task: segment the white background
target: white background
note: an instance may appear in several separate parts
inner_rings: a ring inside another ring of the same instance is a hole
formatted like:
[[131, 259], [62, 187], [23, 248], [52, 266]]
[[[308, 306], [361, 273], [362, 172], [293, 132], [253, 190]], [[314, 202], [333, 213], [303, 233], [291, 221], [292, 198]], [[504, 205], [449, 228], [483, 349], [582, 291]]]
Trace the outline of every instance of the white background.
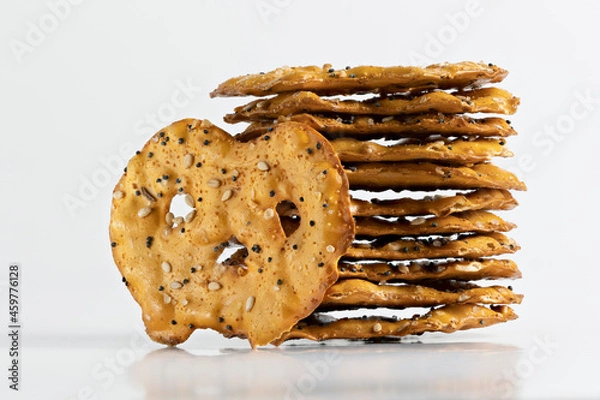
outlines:
[[[520, 111], [510, 119], [520, 135], [507, 143], [517, 156], [501, 165], [514, 169], [530, 188], [518, 196], [521, 206], [505, 216], [520, 225], [513, 235], [524, 248], [515, 256], [525, 277], [512, 285], [526, 296], [518, 321], [493, 328], [449, 337], [423, 336], [424, 346], [351, 347], [340, 351], [349, 372], [361, 368], [379, 373], [380, 380], [328, 370], [327, 379], [313, 378], [317, 385], [304, 385], [293, 396], [380, 393], [380, 397], [395, 397], [401, 389], [415, 398], [468, 396], [579, 397], [600, 396], [600, 386], [594, 372], [600, 351], [592, 332], [599, 328], [597, 302], [599, 268], [593, 254], [597, 248], [600, 125], [599, 28], [600, 3], [583, 1], [520, 2], [516, 1], [300, 1], [286, 0], [240, 1], [74, 1], [67, 11], [59, 0], [5, 1], [0, 5], [0, 190], [0, 272], [13, 261], [22, 264], [23, 371], [22, 398], [85, 398], [88, 392], [99, 398], [166, 398], [153, 379], [140, 383], [139, 376], [151, 376], [154, 359], [206, 372], [245, 369], [241, 379], [218, 380], [204, 394], [290, 398], [288, 377], [278, 370], [289, 365], [296, 377], [311, 373], [302, 357], [318, 362], [328, 350], [296, 354], [290, 349], [246, 353], [246, 343], [222, 340], [210, 332], [196, 332], [185, 346], [190, 360], [175, 361], [180, 354], [135, 352], [136, 362], [122, 358], [111, 379], [98, 373], [106, 359], [131, 346], [131, 337], [152, 348], [137, 332], [142, 327], [139, 309], [123, 285], [112, 261], [107, 231], [112, 190], [127, 159], [160, 127], [183, 117], [207, 118], [224, 127], [221, 116], [247, 99], [209, 99], [208, 93], [229, 76], [269, 70], [281, 65], [389, 65], [468, 60], [492, 62], [511, 71], [502, 86], [522, 98]], [[279, 386], [249, 374], [244, 364], [288, 382]], [[508, 386], [481, 384], [502, 371], [512, 373]], [[546, 357], [532, 357], [541, 339], [554, 342]], [[6, 304], [7, 271], [0, 274], [0, 304]], [[195, 381], [182, 379], [180, 398], [186, 397], [188, 385], [198, 392]], [[0, 371], [8, 362], [3, 339]], [[6, 327], [6, 308], [0, 305], [0, 322]], [[194, 360], [189, 354], [227, 357]], [[240, 346], [239, 354], [218, 349]], [[387, 369], [406, 372], [401, 380]], [[80, 199], [75, 205], [67, 206], [66, 199]], [[469, 15], [457, 25], [457, 15]], [[242, 128], [229, 125], [232, 134]], [[468, 375], [453, 378], [457, 370]], [[164, 385], [179, 381], [176, 375]]]

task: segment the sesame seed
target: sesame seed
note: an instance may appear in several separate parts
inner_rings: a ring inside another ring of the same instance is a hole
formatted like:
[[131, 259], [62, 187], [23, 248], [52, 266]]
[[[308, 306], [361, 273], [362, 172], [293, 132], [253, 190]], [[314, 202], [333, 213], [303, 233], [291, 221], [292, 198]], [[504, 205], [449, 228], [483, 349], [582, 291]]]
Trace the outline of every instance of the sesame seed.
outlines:
[[171, 323], [172, 325], [176, 325], [178, 323], [174, 320], [172, 320]]
[[184, 160], [184, 168], [188, 169], [189, 168], [193, 165], [194, 157], [193, 155], [188, 153], [188, 154], [185, 155]]
[[204, 134], [208, 134], [210, 132], [206, 129], [204, 129], [203, 132]]
[[141, 194], [142, 193], [138, 190], [137, 190], [134, 192], [135, 196], [140, 196]]
[[212, 188], [217, 188], [221, 186], [221, 181], [217, 179], [211, 179], [207, 181], [206, 185]]
[[226, 328], [228, 330], [232, 330], [232, 326], [230, 325], [226, 325], [225, 329]]
[[156, 202], [156, 198], [144, 187], [141, 188], [141, 193], [148, 201], [152, 202]]
[[159, 134], [159, 135], [161, 138], [165, 136], [165, 133], [161, 131]]
[[182, 307], [183, 306], [186, 306], [189, 302], [187, 299], [183, 299], [181, 302]]
[[275, 213], [273, 209], [271, 208], [264, 210], [263, 216], [265, 219], [269, 219], [273, 218]]
[[210, 141], [208, 140], [204, 140], [203, 144], [205, 145], [209, 145], [210, 143]]
[[274, 286], [273, 289], [275, 291], [280, 291], [280, 287], [278, 286]]
[[356, 78], [356, 75], [352, 73], [348, 75], [350, 76], [348, 77], [352, 78]]
[[270, 262], [268, 263], [272, 262], [272, 257], [268, 257], [267, 260], [267, 262]]
[[203, 165], [202, 164], [201, 162], [197, 162], [196, 165], [197, 168], [199, 168]]
[[261, 248], [258, 244], [254, 244], [251, 248], [252, 251], [256, 253], [260, 253], [261, 252]]
[[174, 222], [174, 214], [171, 212], [170, 212], [165, 215], [165, 220], [166, 224], [170, 227], [172, 227]]
[[185, 219], [184, 219], [186, 223], [192, 221], [196, 215], [196, 209], [192, 209], [185, 217]]
[[226, 174], [227, 172], [228, 171], [224, 168], [221, 169], [222, 174]]
[[330, 245], [326, 246], [326, 251], [330, 253], [336, 252], [335, 251], [335, 247], [333, 245]]
[[382, 331], [382, 325], [380, 323], [376, 323], [373, 327], [373, 331], [376, 333], [378, 333]]
[[111, 247], [116, 247], [117, 243], [115, 242], [111, 242]]
[[143, 218], [147, 216], [151, 213], [152, 209], [149, 207], [144, 207], [138, 211], [138, 217]]
[[182, 283], [177, 281], [172, 281], [170, 285], [171, 288], [176, 290], [182, 288], [183, 286], [183, 284]]
[[315, 226], [315, 221], [311, 220], [310, 222], [309, 220], [309, 225], [311, 226]]
[[219, 324], [220, 323], [224, 322], [224, 318], [223, 317], [219, 317], [218, 320]]
[[171, 303], [172, 298], [171, 297], [171, 296], [166, 293], [164, 293], [163, 296], [163, 300], [165, 304], [167, 304]]
[[176, 217], [175, 217], [173, 221], [175, 225], [176, 224], [179, 225], [183, 223], [184, 222], [184, 218], [180, 216]]
[[161, 265], [162, 270], [166, 273], [170, 273], [172, 270], [171, 264], [165, 261], [163, 261]]
[[282, 279], [278, 279], [276, 283], [278, 284], [276, 285], [282, 285], [283, 282]]
[[270, 140], [270, 136], [269, 135], [265, 135], [264, 138], [265, 142], [266, 141]]
[[148, 158], [152, 158], [153, 156], [153, 152], [149, 152], [148, 154]]
[[185, 286], [185, 284], [189, 283], [189, 279], [185, 278], [185, 280], [184, 278], [182, 282]]
[[158, 287], [158, 291], [163, 291], [164, 289], [164, 288], [162, 285]]
[[295, 244], [291, 247], [295, 250], [299, 249], [298, 248], [298, 245], [296, 244]]
[[395, 118], [393, 116], [390, 116], [382, 118], [382, 123], [386, 123], [391, 121]]
[[252, 309], [254, 305], [255, 301], [255, 297], [253, 296], [249, 296], [246, 301], [245, 308], [246, 312], [250, 312]]
[[304, 202], [304, 198], [302, 197], [300, 197], [299, 200], [300, 202]]
[[323, 262], [319, 262], [318, 265], [319, 269], [320, 268], [324, 266], [324, 263]]
[[221, 200], [224, 202], [230, 199], [233, 195], [233, 192], [230, 188], [223, 193]]
[[259, 161], [257, 164], [257, 168], [262, 171], [269, 171], [270, 167], [268, 163], [264, 161]]
[[263, 271], [263, 268], [261, 267], [262, 268], [258, 268], [257, 272], [260, 273], [264, 272]]
[[193, 324], [189, 324], [188, 327], [190, 329], [194, 329], [194, 325]]
[[185, 228], [181, 228], [180, 232], [183, 233], [185, 233]]
[[275, 195], [275, 191], [273, 190], [271, 190], [269, 194], [271, 196], [269, 197], [274, 197]]
[[179, 144], [183, 144], [184, 143], [184, 139], [183, 138], [179, 138], [178, 141]]
[[312, 154], [312, 149], [311, 148], [307, 148], [306, 150], [309, 155]]
[[210, 281], [208, 285], [208, 290], [212, 291], [216, 291], [220, 289], [221, 288], [221, 284], [217, 282], [213, 281]]
[[421, 217], [419, 217], [410, 222], [410, 225], [420, 225], [426, 222], [425, 218]]
[[195, 204], [194, 201], [193, 197], [188, 193], [189, 194], [186, 194], [184, 199], [186, 204], [188, 205], [188, 206], [193, 208]]
[[322, 143], [321, 142], [317, 142], [316, 147], [319, 151], [322, 147]]
[[113, 193], [113, 198], [118, 200], [119, 199], [123, 198], [124, 194], [122, 191], [118, 190]]

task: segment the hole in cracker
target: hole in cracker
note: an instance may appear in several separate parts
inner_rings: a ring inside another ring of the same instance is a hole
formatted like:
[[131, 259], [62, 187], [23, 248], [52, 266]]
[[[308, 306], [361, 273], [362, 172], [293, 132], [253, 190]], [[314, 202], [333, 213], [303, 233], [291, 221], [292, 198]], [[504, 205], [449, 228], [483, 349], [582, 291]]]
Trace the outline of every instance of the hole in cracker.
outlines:
[[219, 246], [221, 250], [216, 262], [217, 264], [221, 264], [225, 266], [240, 266], [246, 269], [245, 263], [245, 259], [248, 255], [248, 250], [243, 244], [239, 242], [235, 236], [233, 236], [226, 242], [222, 242]]
[[291, 235], [299, 228], [301, 220], [298, 210], [296, 206], [292, 201], [284, 200], [276, 205], [276, 211], [280, 221], [282, 227], [285, 233], [286, 237], [288, 237]]
[[195, 209], [188, 204], [187, 205], [186, 198], [187, 194], [178, 194], [173, 197], [171, 201], [169, 212], [173, 213], [174, 220], [173, 227], [176, 227], [186, 220], [184, 219]]

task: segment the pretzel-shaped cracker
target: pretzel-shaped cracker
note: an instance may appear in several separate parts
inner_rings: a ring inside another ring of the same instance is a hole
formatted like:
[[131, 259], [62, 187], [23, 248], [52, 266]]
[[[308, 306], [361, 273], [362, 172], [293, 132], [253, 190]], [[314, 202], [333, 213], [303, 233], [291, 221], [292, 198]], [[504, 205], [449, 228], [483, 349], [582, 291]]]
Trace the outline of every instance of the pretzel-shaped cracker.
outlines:
[[298, 114], [289, 116], [282, 116], [276, 120], [258, 121], [251, 123], [237, 138], [242, 142], [269, 132], [279, 123], [290, 121], [300, 122], [309, 125], [330, 139], [341, 137], [351, 137], [363, 140], [384, 138], [389, 139], [397, 139], [409, 137], [426, 138], [432, 135], [438, 135], [446, 137], [462, 136], [475, 137], [506, 137], [518, 134], [507, 120], [495, 117], [479, 118], [473, 118], [462, 115], [446, 114], [427, 114], [419, 115], [379, 117], [369, 116], [330, 116], [307, 114]]
[[243, 96], [248, 95], [261, 96], [278, 93], [302, 90], [312, 91], [320, 95], [332, 95], [374, 92], [389, 93], [419, 90], [464, 88], [502, 81], [508, 75], [508, 71], [492, 64], [466, 62], [435, 64], [424, 67], [398, 66], [387, 67], [371, 66], [362, 66], [340, 70], [335, 70], [329, 63], [322, 66], [284, 67], [265, 73], [253, 74], [232, 78], [222, 83], [211, 93], [211, 97], [226, 96]]
[[514, 154], [506, 148], [506, 139], [483, 138], [470, 141], [462, 139], [446, 140], [439, 138], [428, 140], [424, 142], [419, 140], [404, 140], [400, 143], [388, 146], [368, 141], [361, 141], [351, 138], [339, 138], [330, 141], [342, 162], [395, 162], [434, 161], [455, 164], [468, 165], [488, 161], [493, 157], [510, 157]]
[[334, 339], [366, 340], [375, 338], [394, 337], [400, 337], [408, 335], [419, 335], [426, 332], [438, 332], [451, 333], [456, 331], [484, 327], [516, 319], [518, 317], [511, 308], [505, 305], [487, 307], [483, 306], [467, 304], [454, 304], [435, 309], [423, 315], [408, 319], [380, 318], [376, 317], [366, 318], [349, 318], [333, 319], [327, 315], [314, 315], [301, 322], [293, 329], [272, 344], [279, 345], [287, 340], [300, 339], [307, 339], [320, 341]]
[[[114, 259], [130, 291], [141, 307], [147, 332], [156, 342], [173, 345], [184, 342], [196, 328], [212, 328], [228, 336], [247, 337], [253, 347], [267, 344], [280, 336], [317, 307], [326, 291], [337, 279], [337, 262], [353, 238], [353, 222], [349, 209], [348, 183], [338, 159], [329, 143], [320, 134], [305, 126], [293, 123], [280, 125], [273, 134], [247, 143], [236, 142], [230, 135], [208, 122], [189, 119], [177, 122], [157, 133], [129, 163], [114, 191], [110, 230]], [[300, 217], [294, 232], [284, 232], [277, 214], [277, 205], [285, 201], [294, 202]], [[177, 194], [185, 196], [185, 202], [194, 209], [185, 218], [178, 218], [169, 212], [171, 201]], [[218, 258], [228, 244], [236, 241], [246, 246], [225, 262], [219, 264]]]
[[439, 262], [429, 261], [401, 263], [381, 262], [340, 262], [338, 266], [340, 274], [340, 279], [357, 278], [363, 279], [373, 282], [403, 282], [447, 279], [464, 281], [486, 279], [516, 279], [522, 276], [515, 262], [511, 260], [490, 258], [490, 259], [443, 261]]
[[509, 191], [497, 189], [478, 189], [468, 193], [460, 193], [450, 196], [440, 196], [438, 195], [422, 199], [404, 198], [389, 200], [368, 201], [357, 199], [352, 199], [351, 204], [351, 210], [354, 216], [421, 216], [426, 215], [445, 216], [453, 213], [472, 210], [510, 210], [517, 206], [517, 202]]
[[507, 91], [497, 88], [486, 88], [462, 92], [449, 93], [442, 91], [436, 91], [413, 96], [393, 96], [381, 98], [376, 97], [364, 101], [332, 99], [323, 98], [312, 92], [304, 91], [280, 94], [273, 98], [255, 100], [245, 105], [234, 108], [235, 112], [224, 117], [225, 122], [232, 123], [265, 119], [275, 119], [282, 115], [287, 115], [305, 113], [328, 113], [362, 115], [379, 115], [386, 116], [404, 114], [420, 114], [438, 112], [447, 114], [476, 113], [511, 114], [515, 113], [520, 100]]

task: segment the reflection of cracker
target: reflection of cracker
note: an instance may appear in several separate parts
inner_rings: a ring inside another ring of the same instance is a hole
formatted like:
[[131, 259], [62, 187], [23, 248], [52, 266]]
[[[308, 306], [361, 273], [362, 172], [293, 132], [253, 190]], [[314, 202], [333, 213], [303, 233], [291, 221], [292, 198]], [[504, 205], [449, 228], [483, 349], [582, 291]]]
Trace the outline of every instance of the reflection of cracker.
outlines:
[[408, 90], [445, 89], [461, 88], [499, 82], [507, 76], [508, 72], [500, 67], [491, 64], [467, 62], [437, 64], [421, 67], [394, 66], [390, 67], [362, 66], [341, 70], [334, 70], [329, 63], [322, 66], [284, 67], [265, 73], [248, 75], [232, 78], [222, 83], [211, 93], [211, 97], [226, 96], [244, 96], [248, 95], [261, 96], [278, 93], [303, 90], [312, 91], [321, 95], [331, 95], [374, 92], [384, 93], [403, 92]]
[[448, 279], [459, 280], [501, 279], [516, 279], [522, 276], [516, 264], [512, 260], [490, 259], [481, 259], [479, 260], [463, 260], [440, 262], [427, 261], [423, 262], [412, 262], [404, 264], [395, 264], [382, 262], [366, 263], [360, 263], [340, 262], [338, 267], [340, 272], [340, 279], [357, 278], [364, 279], [374, 282], [392, 282], [415, 281]]
[[279, 123], [286, 121], [293, 121], [307, 124], [329, 138], [346, 137], [358, 138], [362, 140], [383, 138], [390, 139], [396, 139], [406, 137], [426, 138], [432, 135], [440, 135], [446, 137], [460, 136], [501, 137], [516, 135], [517, 133], [505, 119], [492, 117], [477, 119], [461, 115], [429, 114], [414, 116], [407, 116], [378, 118], [366, 116], [329, 117], [307, 114], [299, 114], [280, 118], [276, 121], [260, 121], [251, 123], [246, 130], [236, 137], [239, 141], [245, 141], [271, 131]]
[[449, 93], [441, 91], [436, 91], [414, 96], [393, 96], [382, 98], [375, 98], [363, 101], [332, 99], [323, 98], [312, 92], [303, 91], [281, 94], [269, 99], [259, 99], [235, 108], [235, 113], [226, 115], [223, 119], [229, 123], [254, 120], [275, 119], [282, 115], [288, 115], [306, 113], [314, 114], [325, 113], [360, 115], [379, 115], [386, 116], [402, 114], [422, 114], [436, 112], [450, 114], [475, 113], [514, 114], [519, 104], [519, 99], [503, 89], [495, 88], [486, 88], [469, 91]]
[[369, 318], [348, 318], [332, 320], [326, 316], [314, 315], [299, 324], [272, 344], [279, 345], [287, 340], [300, 339], [306, 339], [319, 341], [333, 339], [363, 340], [367, 339], [389, 337], [399, 337], [409, 335], [419, 335], [426, 332], [440, 332], [451, 333], [456, 331], [484, 327], [516, 319], [518, 317], [511, 308], [505, 305], [488, 307], [468, 304], [457, 304], [440, 307], [423, 315], [409, 319]]
[[354, 243], [343, 257], [365, 260], [373, 259], [396, 260], [408, 260], [428, 258], [446, 258], [450, 257], [459, 258], [472, 258], [487, 257], [511, 253], [521, 249], [514, 240], [500, 233], [490, 233], [483, 235], [460, 236], [454, 240], [440, 239], [439, 245], [433, 241], [401, 239], [381, 244], [376, 241], [366, 244]]
[[395, 190], [427, 190], [450, 189], [475, 189], [480, 188], [513, 190], [526, 190], [525, 184], [517, 179], [515, 175], [490, 163], [477, 164], [472, 167], [452, 167], [439, 165], [427, 162], [420, 163], [362, 163], [347, 171], [351, 189], [362, 189], [374, 191]]
[[[206, 121], [185, 120], [174, 123], [158, 133], [129, 161], [126, 171], [114, 190], [110, 230], [114, 258], [129, 289], [141, 307], [148, 334], [156, 341], [172, 345], [184, 342], [196, 328], [211, 328], [229, 336], [247, 337], [253, 346], [267, 344], [292, 327], [298, 320], [307, 316], [318, 304], [327, 288], [337, 280], [337, 262], [353, 237], [353, 222], [349, 209], [348, 185], [338, 159], [329, 143], [319, 134], [306, 126], [295, 124], [282, 125], [270, 139], [241, 144], [228, 134]], [[285, 200], [295, 201], [302, 220], [295, 232], [286, 237], [275, 211], [276, 205]], [[186, 195], [186, 203], [196, 209], [174, 226], [173, 214], [168, 214], [172, 198], [179, 194]], [[248, 250], [235, 254], [230, 261], [239, 265], [216, 262], [228, 242], [238, 240]], [[330, 205], [326, 210], [322, 206], [323, 201]]]
[[416, 285], [397, 285], [383, 284], [379, 285], [362, 279], [347, 279], [339, 281], [328, 290], [318, 310], [332, 310], [385, 307], [389, 308], [426, 307], [460, 303], [477, 304], [507, 304], [520, 303], [523, 296], [518, 294], [503, 286], [475, 287], [460, 288], [452, 291], [441, 290], [426, 286]]
[[342, 162], [387, 162], [392, 161], [396, 162], [433, 161], [456, 164], [471, 164], [488, 161], [493, 157], [510, 157], [514, 154], [506, 147], [504, 139], [480, 139], [469, 141], [461, 139], [453, 140], [431, 140], [424, 142], [410, 141], [389, 146], [382, 145], [377, 143], [348, 138], [331, 139], [331, 143]]
[[409, 236], [419, 236], [474, 232], [480, 233], [493, 232], [507, 232], [516, 226], [512, 223], [508, 222], [493, 214], [485, 211], [466, 211], [468, 212], [457, 213], [442, 217], [422, 218], [417, 218], [411, 221], [403, 218], [396, 221], [390, 221], [374, 218], [356, 217], [355, 221], [356, 225], [356, 235], [376, 237], [386, 235]]
[[493, 189], [480, 189], [464, 194], [457, 194], [453, 196], [438, 196], [422, 199], [405, 198], [393, 200], [381, 200], [372, 202], [356, 199], [352, 199], [351, 204], [352, 215], [359, 216], [416, 216], [429, 215], [442, 216], [457, 212], [473, 210], [509, 210], [514, 208], [518, 204], [509, 191]]

